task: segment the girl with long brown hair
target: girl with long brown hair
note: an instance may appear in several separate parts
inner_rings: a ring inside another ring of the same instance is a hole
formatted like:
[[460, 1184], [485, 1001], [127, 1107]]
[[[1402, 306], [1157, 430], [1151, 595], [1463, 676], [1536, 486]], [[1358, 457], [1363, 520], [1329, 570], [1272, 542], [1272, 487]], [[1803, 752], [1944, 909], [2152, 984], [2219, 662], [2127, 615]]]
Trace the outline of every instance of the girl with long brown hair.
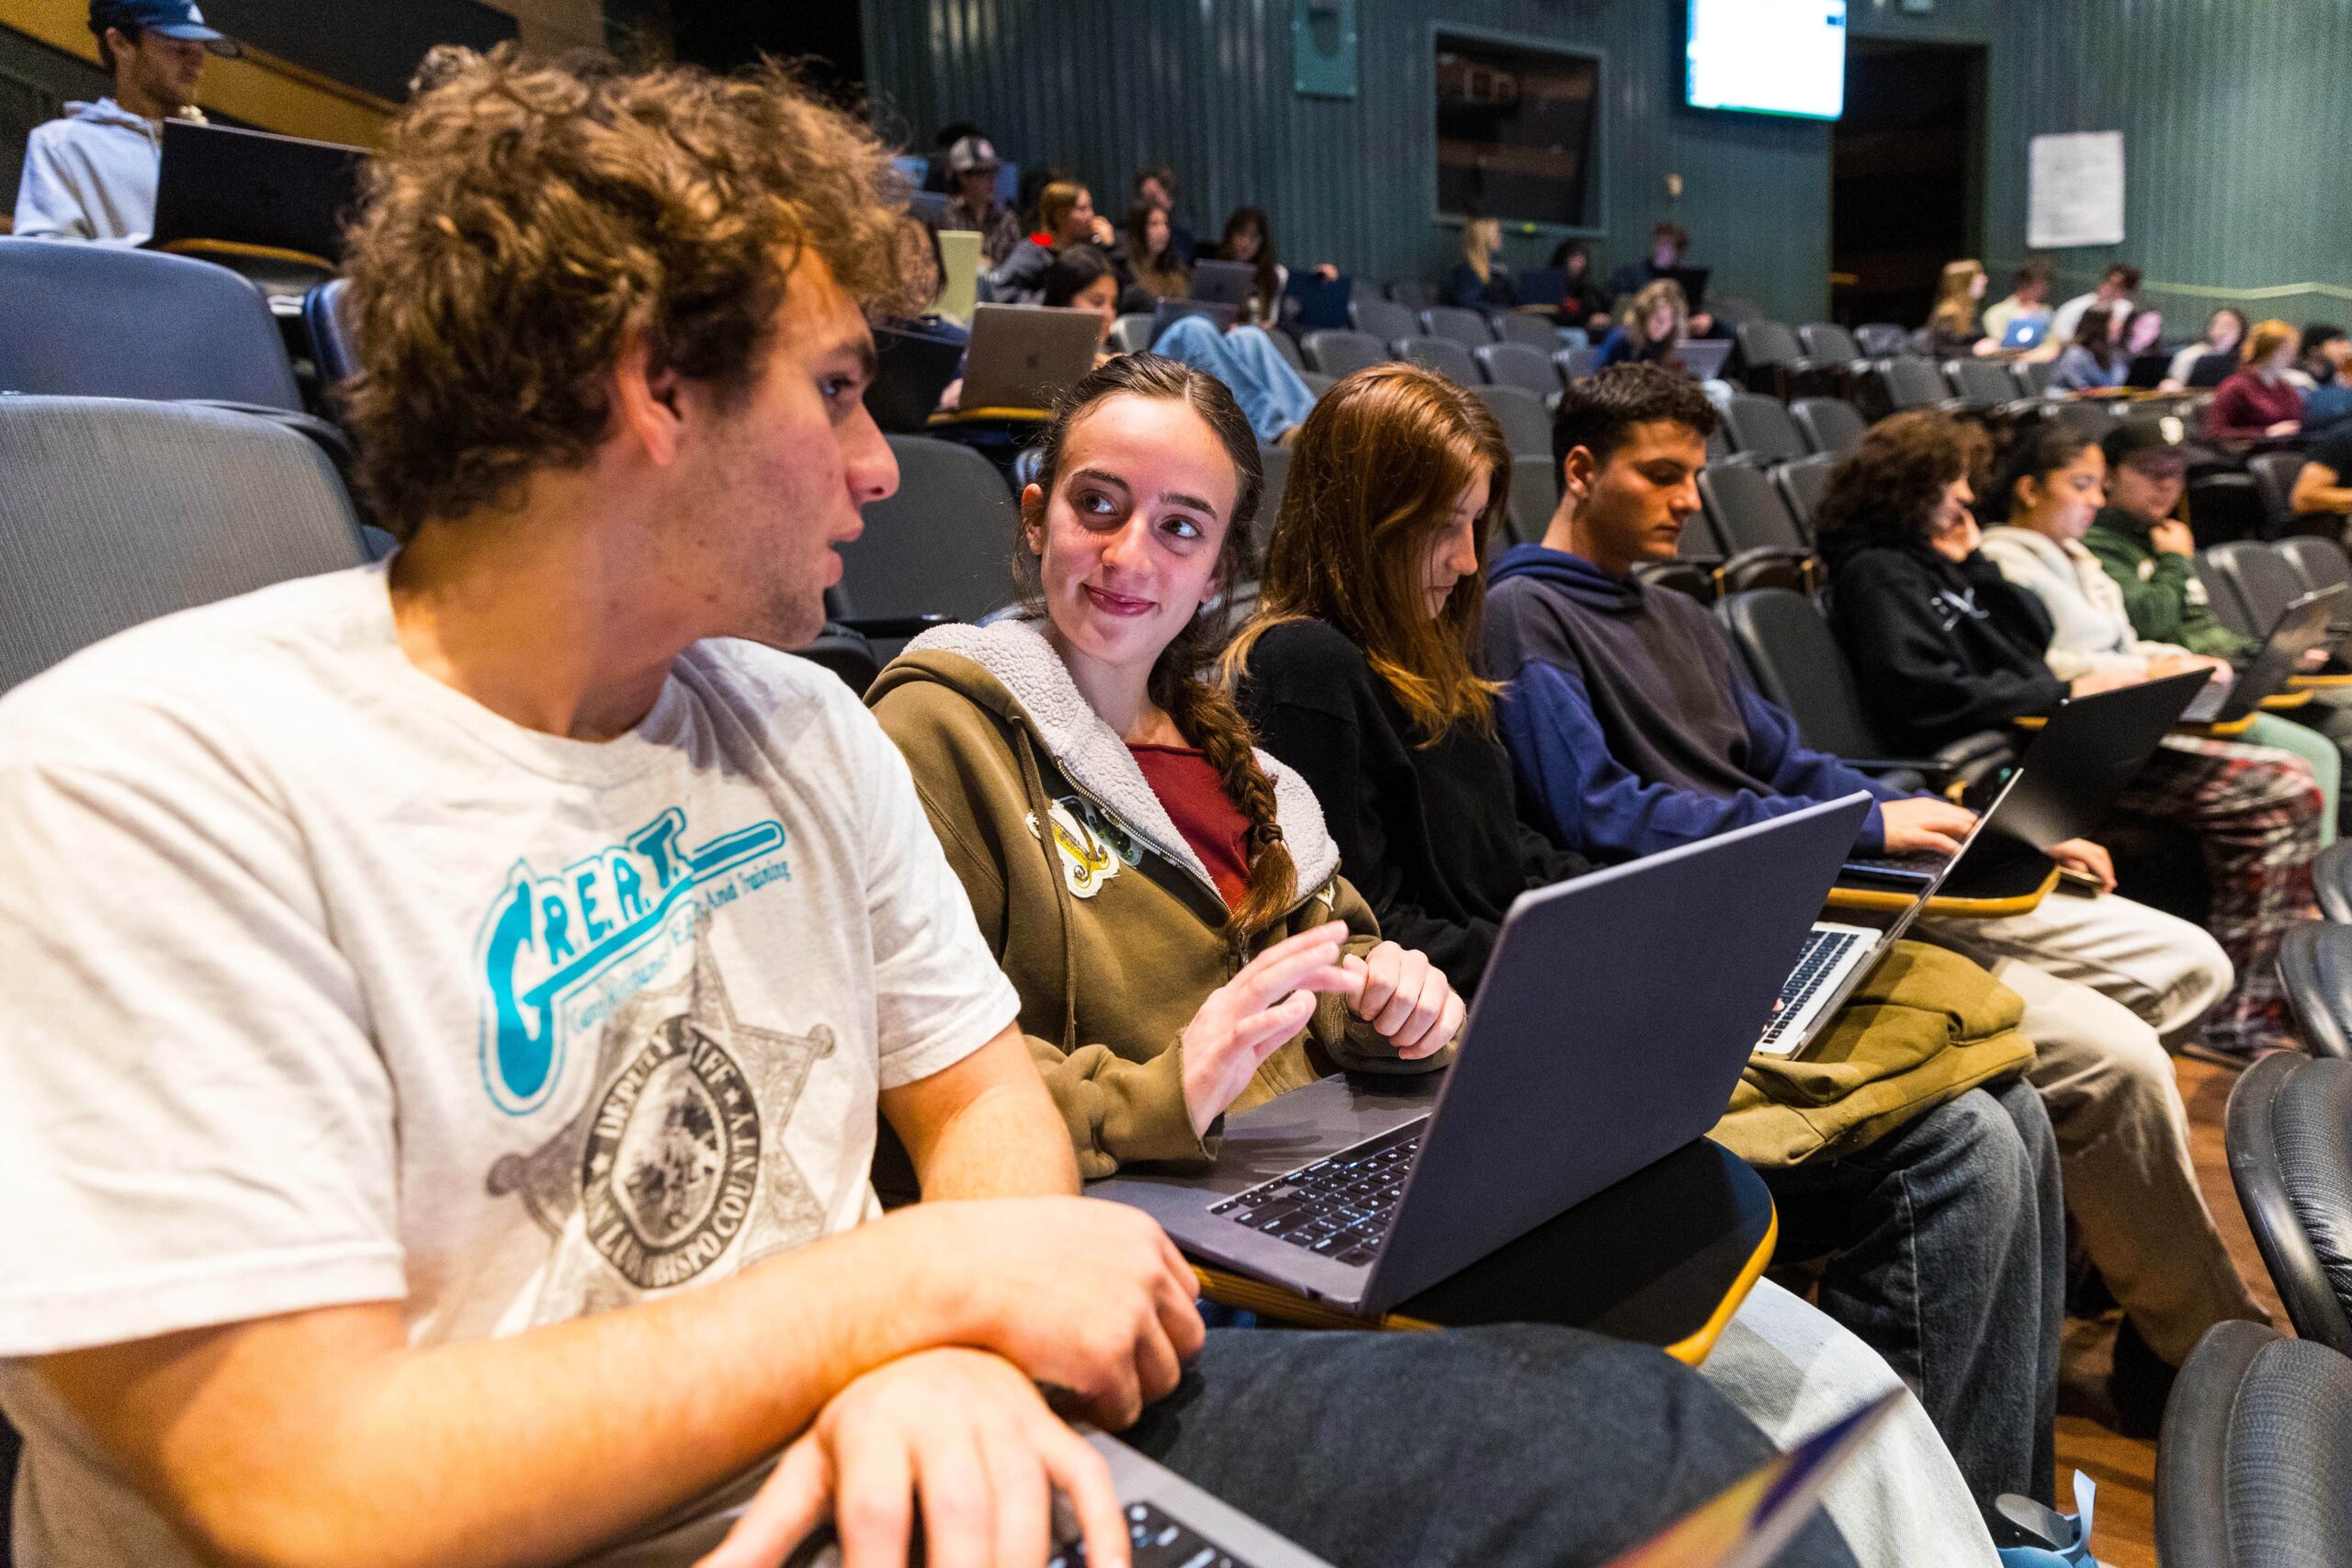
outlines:
[[1216, 642], [1218, 596], [1255, 574], [1249, 526], [1262, 486], [1256, 440], [1229, 392], [1212, 378], [1156, 355], [1117, 358], [1080, 382], [1045, 437], [1038, 479], [1023, 493], [1017, 560], [1027, 613], [988, 625], [926, 632], [881, 674], [867, 700], [910, 764], [921, 797], [995, 953], [1021, 996], [1023, 1030], [1070, 1128], [1084, 1175], [1105, 1176], [1128, 1160], [1211, 1160], [1219, 1117], [1334, 1071], [1419, 1072], [1442, 1064], [1464, 1008], [1430, 960], [1383, 938], [1367, 905], [1337, 874], [1339, 855], [1306, 784], [1259, 752], [1228, 695], [1201, 677]]

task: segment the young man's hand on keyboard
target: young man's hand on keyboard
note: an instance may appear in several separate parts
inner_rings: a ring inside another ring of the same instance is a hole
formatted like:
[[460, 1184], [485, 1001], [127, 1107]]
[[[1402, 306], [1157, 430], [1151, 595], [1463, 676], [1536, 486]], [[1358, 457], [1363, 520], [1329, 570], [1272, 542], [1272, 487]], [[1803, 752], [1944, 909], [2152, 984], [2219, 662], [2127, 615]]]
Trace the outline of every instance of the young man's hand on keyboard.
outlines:
[[1881, 810], [1885, 852], [1891, 855], [1926, 851], [1948, 856], [1956, 853], [1975, 821], [1974, 812], [1931, 796], [1916, 796], [1882, 804]]

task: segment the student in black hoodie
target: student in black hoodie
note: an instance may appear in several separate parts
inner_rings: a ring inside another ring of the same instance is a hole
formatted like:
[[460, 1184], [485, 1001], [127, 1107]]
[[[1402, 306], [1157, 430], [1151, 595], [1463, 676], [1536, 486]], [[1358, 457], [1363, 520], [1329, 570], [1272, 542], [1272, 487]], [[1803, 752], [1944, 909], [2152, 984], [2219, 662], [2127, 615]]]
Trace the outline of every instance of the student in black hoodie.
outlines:
[[[1508, 506], [1509, 451], [1490, 414], [1462, 388], [1417, 367], [1391, 363], [1349, 376], [1325, 395], [1301, 429], [1254, 615], [1222, 662], [1264, 745], [1315, 788], [1347, 877], [1374, 906], [1385, 931], [1429, 954], [1466, 996], [1481, 977], [1502, 919], [1519, 894], [1590, 869], [1518, 820], [1510, 761], [1495, 730], [1496, 687], [1473, 669], [1484, 604], [1480, 563]], [[2056, 1191], [2048, 1120], [2030, 1089], [2014, 1081], [1965, 1092], [1859, 1150], [1764, 1172], [1781, 1208], [1784, 1257], [1831, 1256], [1822, 1308], [1887, 1358], [1915, 1386], [1981, 1503], [2003, 1491], [2042, 1487], [2059, 1320]], [[1741, 1407], [1770, 1430], [1769, 1417], [1746, 1398]]]
[[[1921, 410], [1883, 420], [1835, 472], [1816, 514], [1817, 542], [1832, 575], [1831, 615], [1866, 706], [1894, 745], [1927, 752], [1965, 735], [2046, 710], [2063, 698], [2132, 684], [2142, 674], [2102, 668], [2063, 682], [2042, 660], [2054, 628], [2038, 598], [2012, 583], [1980, 551], [1971, 477], [1984, 457], [1983, 438], [1946, 417]], [[2188, 1049], [2233, 1066], [2297, 1043], [2274, 961], [2285, 927], [2317, 916], [2309, 873], [2326, 802], [2305, 765], [2273, 750], [2217, 739], [2171, 737], [2117, 800], [2117, 809], [2178, 822], [2197, 833], [2213, 897], [2207, 927], [2235, 966], [2235, 985]]]

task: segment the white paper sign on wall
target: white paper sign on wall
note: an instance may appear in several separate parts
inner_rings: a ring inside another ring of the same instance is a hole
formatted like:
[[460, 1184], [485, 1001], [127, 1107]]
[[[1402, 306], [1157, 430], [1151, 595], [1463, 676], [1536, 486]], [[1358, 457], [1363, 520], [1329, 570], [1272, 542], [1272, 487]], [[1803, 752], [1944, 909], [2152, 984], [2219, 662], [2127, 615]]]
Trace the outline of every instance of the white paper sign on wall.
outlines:
[[2028, 245], [2035, 250], [2119, 244], [2125, 239], [2124, 141], [2120, 131], [2038, 135], [2030, 141]]

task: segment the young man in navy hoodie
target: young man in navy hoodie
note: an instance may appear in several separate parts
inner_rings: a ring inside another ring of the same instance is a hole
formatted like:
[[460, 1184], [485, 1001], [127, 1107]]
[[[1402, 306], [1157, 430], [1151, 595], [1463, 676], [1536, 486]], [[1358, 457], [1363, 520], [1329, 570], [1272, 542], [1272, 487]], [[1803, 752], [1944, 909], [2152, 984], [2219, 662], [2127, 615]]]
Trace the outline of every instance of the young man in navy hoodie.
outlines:
[[[1602, 861], [1634, 858], [1862, 789], [1877, 798], [1857, 852], [1954, 851], [1973, 817], [1943, 800], [1891, 788], [1802, 743], [1792, 717], [1757, 694], [1707, 610], [1684, 594], [1646, 586], [1633, 575], [1641, 562], [1673, 558], [1685, 521], [1701, 507], [1695, 483], [1717, 415], [1694, 381], [1654, 367], [1623, 366], [1565, 396], [1553, 431], [1564, 496], [1541, 544], [1510, 549], [1494, 566], [1484, 634], [1489, 674], [1508, 682], [1498, 716], [1518, 775], [1522, 812], [1560, 845]], [[2229, 963], [2206, 932], [2111, 894], [2052, 896], [2031, 913], [1994, 920], [1926, 922], [1915, 934], [1967, 953], [2026, 999], [2025, 1029], [2039, 1049], [2032, 1075], [2058, 1135], [2068, 1196], [2093, 1256], [2126, 1310], [2113, 1388], [2126, 1425], [2153, 1428], [2171, 1371], [2214, 1321], [2264, 1316], [2228, 1259], [2194, 1179], [2178, 1089], [2158, 1036], [2186, 1030], [2230, 985]], [[2060, 847], [2056, 857], [2113, 886], [2106, 852], [2082, 841]]]

